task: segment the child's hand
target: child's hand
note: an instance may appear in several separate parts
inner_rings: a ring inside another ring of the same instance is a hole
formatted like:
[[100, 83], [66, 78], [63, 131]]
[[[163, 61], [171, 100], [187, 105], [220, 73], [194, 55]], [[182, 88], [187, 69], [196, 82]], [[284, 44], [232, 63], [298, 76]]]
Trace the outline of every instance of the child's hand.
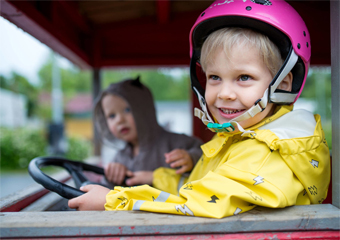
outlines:
[[126, 173], [128, 170], [123, 164], [117, 163], [112, 162], [107, 165], [104, 170], [105, 171], [105, 175], [108, 181], [113, 183], [116, 185], [121, 185], [125, 179]]
[[186, 172], [191, 170], [193, 167], [193, 162], [189, 154], [186, 150], [180, 149], [175, 149], [168, 153], [165, 153], [165, 162], [169, 164], [173, 168], [180, 168], [175, 172], [178, 174], [182, 174]]
[[68, 202], [68, 206], [71, 208], [82, 211], [100, 211], [105, 210], [104, 205], [106, 202], [106, 196], [110, 190], [110, 189], [104, 187], [99, 185], [87, 185], [79, 189], [85, 192], [87, 192], [86, 193], [76, 198], [70, 199]]
[[129, 186], [144, 184], [147, 184], [152, 185], [153, 179], [153, 171], [139, 171], [135, 172], [127, 171], [127, 176], [130, 177], [126, 180], [126, 184]]

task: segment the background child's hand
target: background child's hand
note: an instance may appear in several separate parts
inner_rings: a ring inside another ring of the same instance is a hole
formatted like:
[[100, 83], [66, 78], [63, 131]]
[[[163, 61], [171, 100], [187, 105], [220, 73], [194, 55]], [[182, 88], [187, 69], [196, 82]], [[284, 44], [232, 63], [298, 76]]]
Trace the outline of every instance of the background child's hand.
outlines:
[[126, 181], [126, 185], [130, 186], [143, 184], [147, 184], [152, 185], [153, 177], [153, 171], [139, 171], [135, 172], [127, 171], [127, 176], [129, 177]]
[[116, 185], [121, 185], [125, 179], [126, 173], [128, 170], [123, 164], [117, 163], [112, 162], [107, 165], [104, 170], [105, 170], [105, 175], [108, 181], [113, 183]]
[[79, 189], [85, 192], [87, 192], [86, 193], [76, 198], [71, 199], [68, 201], [68, 205], [70, 208], [82, 211], [98, 211], [105, 210], [104, 205], [106, 202], [106, 196], [110, 190], [110, 189], [104, 187], [99, 185], [87, 185]]
[[173, 168], [180, 168], [175, 172], [178, 174], [182, 174], [186, 172], [191, 170], [193, 167], [193, 162], [190, 155], [189, 154], [186, 150], [180, 149], [175, 149], [168, 153], [165, 153], [165, 162], [169, 164]]

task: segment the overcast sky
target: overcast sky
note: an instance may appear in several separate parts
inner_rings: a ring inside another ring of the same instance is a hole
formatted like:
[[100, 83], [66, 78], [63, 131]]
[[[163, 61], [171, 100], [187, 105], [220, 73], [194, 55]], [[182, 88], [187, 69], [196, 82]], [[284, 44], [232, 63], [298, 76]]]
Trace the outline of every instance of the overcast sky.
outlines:
[[[14, 71], [22, 75], [34, 84], [38, 83], [38, 77], [37, 73], [45, 61], [47, 60], [50, 48], [19, 28], [15, 25], [0, 16], [0, 74], [2, 75], [9, 76], [12, 71]], [[64, 66], [70, 64], [65, 58], [59, 57], [59, 63]]]

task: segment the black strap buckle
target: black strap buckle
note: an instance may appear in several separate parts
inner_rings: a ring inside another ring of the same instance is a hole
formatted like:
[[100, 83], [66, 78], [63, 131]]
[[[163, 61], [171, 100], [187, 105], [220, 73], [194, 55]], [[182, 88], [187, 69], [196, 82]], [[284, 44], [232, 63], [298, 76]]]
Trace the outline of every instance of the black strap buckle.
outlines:
[[258, 99], [255, 103], [255, 105], [258, 105], [259, 104], [261, 108], [261, 112], [262, 112], [266, 109], [265, 108], [262, 104], [262, 99]]

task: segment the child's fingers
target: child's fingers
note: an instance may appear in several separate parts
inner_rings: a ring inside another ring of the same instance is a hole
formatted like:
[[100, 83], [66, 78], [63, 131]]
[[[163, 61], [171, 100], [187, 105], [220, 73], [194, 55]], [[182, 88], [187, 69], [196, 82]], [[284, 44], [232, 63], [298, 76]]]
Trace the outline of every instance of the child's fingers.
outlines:
[[74, 198], [69, 200], [68, 202], [68, 206], [72, 209], [78, 209], [79, 205], [79, 200], [78, 198], [82, 197], [80, 196], [81, 197]]
[[190, 170], [188, 166], [187, 165], [183, 165], [182, 167], [176, 170], [176, 174], [183, 174], [189, 170]]
[[183, 158], [183, 155], [181, 151], [178, 150], [180, 149], [177, 149], [169, 153], [166, 157], [166, 163], [170, 163], [182, 158]]
[[182, 167], [181, 166], [186, 164], [186, 160], [184, 159], [179, 159], [175, 161], [170, 164], [170, 167], [174, 168], [178, 167]]
[[116, 184], [120, 185], [122, 184], [125, 177], [126, 171], [125, 173], [125, 169], [121, 169], [123, 170], [117, 173], [117, 175]]
[[91, 184], [87, 185], [80, 187], [80, 190], [86, 192], [90, 191], [94, 186], [95, 188], [95, 185], [94, 184]]
[[153, 178], [153, 171], [139, 171], [141, 172], [137, 172], [133, 173], [133, 177], [130, 178], [126, 180], [126, 184], [129, 186], [144, 184], [152, 184]]
[[117, 183], [119, 170], [117, 167], [113, 169], [112, 174], [111, 176], [112, 180], [113, 183]]
[[126, 185], [129, 186], [133, 186], [139, 184], [139, 181], [137, 177], [132, 177], [126, 180]]
[[125, 169], [121, 167], [119, 167], [115, 168], [115, 169], [113, 177], [113, 182], [118, 185], [121, 185], [122, 181], [123, 182], [125, 175]]
[[[77, 210], [79, 209], [82, 202], [82, 200], [81, 200], [83, 196], [82, 194], [81, 196], [71, 199], [68, 201], [68, 205], [71, 209], [75, 209]], [[90, 184], [92, 185], [87, 185], [80, 187], [80, 190], [84, 192], [88, 192], [96, 185], [94, 185]]]
[[185, 150], [179, 149], [175, 149], [168, 153], [169, 156], [174, 157], [182, 156], [183, 155], [183, 151]]
[[129, 169], [126, 173], [126, 176], [129, 177], [133, 177], [134, 175], [135, 174], [131, 171]]
[[126, 184], [129, 186], [132, 186], [140, 184], [144, 184], [146, 182], [144, 182], [145, 180], [143, 176], [145, 175], [141, 174], [141, 172], [138, 174], [134, 175], [126, 180]]
[[115, 168], [114, 165], [110, 164], [103, 170], [105, 171], [105, 175], [108, 181], [113, 182], [113, 179], [114, 173], [113, 173]]

